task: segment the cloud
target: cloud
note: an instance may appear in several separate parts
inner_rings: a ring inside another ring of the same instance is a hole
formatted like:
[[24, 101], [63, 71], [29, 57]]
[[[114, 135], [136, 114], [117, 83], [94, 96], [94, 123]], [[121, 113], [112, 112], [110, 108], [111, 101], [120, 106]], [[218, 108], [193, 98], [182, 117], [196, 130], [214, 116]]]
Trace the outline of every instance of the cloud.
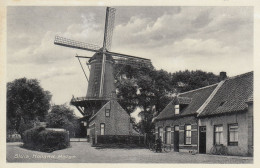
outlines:
[[[251, 8], [247, 8], [244, 12], [245, 13], [241, 18], [239, 14], [240, 8], [236, 8], [229, 11], [229, 8], [225, 9], [220, 8], [204, 7], [200, 8], [188, 7], [183, 7], [179, 13], [172, 13], [174, 14], [165, 13], [154, 20], [153, 20], [148, 17], [133, 17], [125, 24], [121, 24], [115, 27], [114, 38], [115, 38], [113, 47], [117, 49], [117, 46], [123, 47], [127, 46], [133, 48], [139, 48], [148, 49], [155, 48], [160, 49], [165, 46], [171, 46], [172, 43], [180, 41], [184, 39], [197, 39], [198, 42], [201, 38], [204, 41], [215, 39], [226, 46], [237, 45], [248, 51], [253, 49], [251, 45], [253, 37], [252, 30], [253, 26], [252, 21]], [[249, 37], [247, 38], [240, 38], [242, 37]]]
[[[20, 49], [18, 49], [12, 52], [9, 52], [8, 61], [10, 63], [22, 63], [43, 64], [48, 64], [71, 59], [75, 56], [76, 53], [86, 53], [83, 51], [81, 51], [70, 48], [63, 47], [55, 45], [54, 44], [54, 37], [58, 34], [54, 32], [48, 31], [41, 40], [40, 44], [36, 45], [32, 44], [32, 45], [28, 44], [24, 47]], [[68, 31], [63, 34], [64, 37], [69, 37], [76, 40], [80, 41], [84, 39], [88, 39], [86, 37], [91, 40], [91, 39], [95, 39], [95, 32], [88, 29], [83, 29], [83, 28], [73, 25], [69, 27], [68, 26]], [[78, 29], [80, 29], [80, 31], [76, 33], [73, 33]], [[16, 40], [20, 41], [18, 40], [23, 40], [23, 38], [19, 39]]]
[[228, 55], [234, 53], [238, 53], [238, 51], [239, 49], [235, 47], [226, 46], [220, 41], [213, 39], [204, 39], [206, 40], [200, 39], [184, 39], [182, 40], [177, 42], [173, 44], [171, 48], [172, 48], [173, 53], [172, 54], [176, 56], [186, 56], [184, 57], [193, 56], [198, 56], [203, 57], [201, 56], [212, 57], [222, 55]]
[[[31, 45], [29, 44], [25, 41], [24, 43], [28, 45], [25, 47], [14, 51], [8, 55], [8, 62], [11, 63], [24, 63], [29, 64], [27, 63], [46, 64], [53, 63], [53, 62], [66, 59], [70, 59], [68, 55], [64, 54], [66, 52], [62, 52], [58, 54], [56, 52], [56, 47], [53, 43], [55, 34], [52, 32], [48, 31], [41, 40], [40, 44], [36, 45]], [[21, 40], [23, 39], [19, 39], [17, 40]]]
[[76, 75], [74, 74], [79, 73], [77, 69], [74, 68], [76, 67], [51, 67], [51, 68], [47, 70], [42, 74], [41, 74], [40, 78], [49, 79], [47, 78], [52, 78], [60, 76], [67, 76]]
[[[248, 52], [252, 51], [253, 25], [252, 23], [251, 8], [242, 8], [202, 7], [200, 8], [192, 7], [176, 8], [175, 12], [161, 12], [154, 17], [146, 14], [137, 14], [129, 18], [128, 22], [121, 22], [115, 27], [112, 48], [118, 51], [124, 52], [124, 48], [138, 51], [142, 50], [155, 51], [165, 49], [172, 52], [170, 54], [179, 54], [184, 51], [182, 55], [194, 55], [198, 54], [207, 55], [205, 54], [216, 55], [234, 49], [234, 54], [240, 48], [241, 52]], [[69, 59], [76, 53], [82, 53], [83, 55], [87, 52], [53, 45], [54, 36], [58, 35], [79, 41], [95, 44], [102, 46], [103, 38], [103, 25], [96, 22], [98, 16], [92, 12], [87, 14], [80, 14], [81, 22], [69, 25], [64, 32], [47, 31], [40, 40], [32, 36], [21, 35], [16, 40], [19, 44], [20, 48], [9, 54], [9, 58], [10, 62], [28, 62], [40, 64], [47, 64], [63, 60]], [[197, 43], [195, 48], [190, 48], [195, 41]]]

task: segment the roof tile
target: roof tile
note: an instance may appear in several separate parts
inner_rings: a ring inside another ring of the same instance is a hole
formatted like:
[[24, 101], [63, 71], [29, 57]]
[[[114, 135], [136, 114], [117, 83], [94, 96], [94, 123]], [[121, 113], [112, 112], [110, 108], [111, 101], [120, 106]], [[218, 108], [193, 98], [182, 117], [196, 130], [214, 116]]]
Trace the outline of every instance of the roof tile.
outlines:
[[246, 103], [252, 97], [253, 93], [253, 72], [249, 72], [244, 74], [233, 77], [226, 80], [222, 86], [211, 100], [209, 103], [199, 115], [200, 116], [207, 116], [220, 114], [233, 112], [242, 111], [246, 109], [248, 107]]
[[164, 109], [156, 118], [156, 120], [161, 120], [171, 118], [175, 116], [174, 113], [174, 106], [177, 100], [180, 104], [189, 104], [188, 106], [181, 110], [179, 116], [183, 116], [187, 115], [196, 114], [196, 112], [200, 107], [206, 100], [216, 87], [218, 85], [216, 84], [208, 86], [205, 87], [190, 91], [182, 93], [179, 94], [177, 98], [176, 96]]

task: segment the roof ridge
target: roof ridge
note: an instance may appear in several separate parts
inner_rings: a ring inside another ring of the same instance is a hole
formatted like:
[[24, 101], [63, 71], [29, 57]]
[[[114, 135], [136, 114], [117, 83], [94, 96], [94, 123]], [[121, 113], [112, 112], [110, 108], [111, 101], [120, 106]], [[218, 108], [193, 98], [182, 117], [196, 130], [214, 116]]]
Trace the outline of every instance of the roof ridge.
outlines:
[[183, 96], [177, 96], [177, 98], [181, 98], [192, 99], [192, 98], [187, 97]]
[[184, 94], [189, 93], [200, 90], [210, 87], [215, 86], [213, 85], [217, 85], [220, 83], [217, 83], [210, 85], [199, 88], [185, 92], [177, 94], [177, 96]]
[[218, 85], [213, 91], [202, 105], [196, 112], [198, 113], [198, 117], [201, 113], [212, 99], [216, 94], [219, 89], [220, 89], [223, 84], [224, 84], [225, 80], [224, 80], [222, 81], [221, 81]]
[[249, 71], [251, 72], [248, 72], [234, 76], [230, 77], [225, 80], [228, 80], [233, 79], [245, 76], [250, 74], [254, 72], [253, 71]]

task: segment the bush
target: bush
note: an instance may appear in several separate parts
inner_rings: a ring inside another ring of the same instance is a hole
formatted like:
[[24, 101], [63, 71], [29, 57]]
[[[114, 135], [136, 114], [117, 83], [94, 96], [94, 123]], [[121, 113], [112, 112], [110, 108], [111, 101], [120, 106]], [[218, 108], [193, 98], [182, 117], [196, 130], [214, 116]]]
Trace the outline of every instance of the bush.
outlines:
[[45, 152], [50, 152], [61, 149], [67, 148], [70, 144], [69, 145], [69, 140], [68, 133], [65, 131], [46, 130], [44, 127], [36, 127], [25, 131], [23, 140], [24, 144], [24, 147], [27, 148], [35, 150], [37, 150]]

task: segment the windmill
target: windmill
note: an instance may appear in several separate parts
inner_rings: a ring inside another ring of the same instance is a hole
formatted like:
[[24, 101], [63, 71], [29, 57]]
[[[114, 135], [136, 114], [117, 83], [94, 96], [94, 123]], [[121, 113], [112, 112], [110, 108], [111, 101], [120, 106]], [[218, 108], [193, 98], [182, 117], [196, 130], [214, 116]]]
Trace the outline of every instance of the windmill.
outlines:
[[[152, 65], [150, 59], [147, 59], [129, 55], [113, 52], [110, 51], [112, 42], [112, 38], [114, 26], [115, 14], [116, 9], [107, 6], [106, 13], [104, 35], [103, 48], [96, 45], [76, 41], [65, 38], [58, 36], [55, 37], [54, 44], [66, 47], [74, 48], [89, 51], [96, 53], [91, 57], [79, 56], [75, 56], [80, 60], [80, 58], [85, 58], [89, 59], [87, 65], [90, 71], [88, 82], [88, 88], [87, 92], [86, 97], [76, 98], [72, 98], [71, 103], [73, 105], [79, 110], [81, 114], [87, 118], [91, 117], [94, 113], [100, 109], [104, 103], [113, 98], [115, 90], [114, 78], [113, 73], [113, 65], [118, 64], [129, 65], [138, 68], [145, 66], [151, 67]], [[80, 62], [80, 64], [85, 74], [85, 72]]]

